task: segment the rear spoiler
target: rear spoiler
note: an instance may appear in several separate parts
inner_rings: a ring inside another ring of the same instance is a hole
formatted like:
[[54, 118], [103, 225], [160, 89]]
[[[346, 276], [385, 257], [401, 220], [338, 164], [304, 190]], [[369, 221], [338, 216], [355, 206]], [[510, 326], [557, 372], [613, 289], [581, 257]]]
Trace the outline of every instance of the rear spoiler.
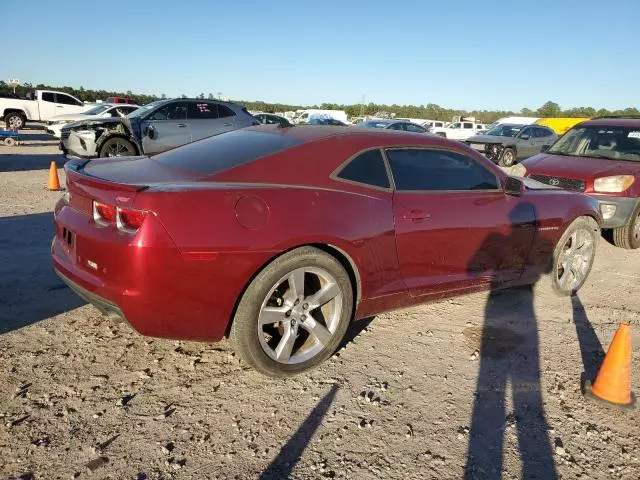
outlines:
[[149, 185], [118, 183], [114, 183], [102, 178], [88, 174], [84, 171], [84, 167], [92, 160], [88, 159], [75, 159], [67, 162], [64, 167], [65, 173], [68, 178], [72, 178], [74, 182], [80, 184], [92, 187], [96, 187], [107, 190], [114, 190], [135, 192], [139, 192], [147, 189]]

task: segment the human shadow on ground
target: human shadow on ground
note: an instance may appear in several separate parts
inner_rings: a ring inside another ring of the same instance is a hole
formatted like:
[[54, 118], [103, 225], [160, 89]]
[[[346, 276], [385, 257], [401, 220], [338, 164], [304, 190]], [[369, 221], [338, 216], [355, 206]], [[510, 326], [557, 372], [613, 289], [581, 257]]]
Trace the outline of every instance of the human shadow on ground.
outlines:
[[586, 380], [593, 381], [597, 375], [599, 367], [605, 354], [603, 347], [587, 315], [583, 305], [577, 294], [571, 298], [573, 313], [573, 320], [576, 330], [584, 371], [582, 377], [582, 385]]
[[262, 473], [259, 478], [262, 480], [281, 479], [290, 478], [291, 473], [300, 459], [305, 449], [310, 442], [315, 432], [320, 425], [330, 407], [339, 388], [337, 384], [333, 384], [330, 390], [319, 402], [314, 408], [291, 438], [283, 445], [278, 455]]
[[7, 172], [42, 170], [48, 170], [52, 161], [55, 161], [58, 168], [62, 168], [68, 160], [61, 154], [20, 154], [6, 153], [0, 146], [0, 173]]
[[[538, 329], [533, 300], [533, 288], [529, 286], [503, 290], [504, 282], [518, 278], [531, 253], [541, 260], [540, 264], [546, 264], [555, 247], [537, 234], [536, 212], [533, 204], [521, 201], [509, 214], [510, 228], [508, 233], [491, 233], [485, 240], [468, 265], [468, 274], [477, 277], [492, 278], [491, 291], [487, 299], [479, 348], [480, 365], [474, 402], [464, 479], [502, 479], [504, 435], [508, 428], [515, 427], [522, 467], [521, 478], [557, 479], [542, 397]], [[506, 413], [507, 390], [510, 386], [512, 395], [513, 413]], [[533, 284], [545, 271], [534, 273], [529, 271]]]
[[82, 306], [85, 302], [69, 289], [56, 275], [51, 265], [50, 246], [54, 235], [53, 214], [49, 212], [0, 218], [0, 335], [35, 323], [53, 316]]

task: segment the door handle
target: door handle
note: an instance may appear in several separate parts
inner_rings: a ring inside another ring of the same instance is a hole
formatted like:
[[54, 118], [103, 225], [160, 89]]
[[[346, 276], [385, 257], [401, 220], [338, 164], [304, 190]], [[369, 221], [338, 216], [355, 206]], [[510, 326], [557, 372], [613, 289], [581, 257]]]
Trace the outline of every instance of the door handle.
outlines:
[[183, 128], [187, 126], [186, 124], [180, 123], [181, 124], [177, 124], [178, 129], [179, 128]]
[[61, 105], [57, 105], [56, 108], [63, 108], [63, 106]]
[[415, 221], [415, 222], [429, 219], [432, 216], [428, 213], [424, 212], [420, 210], [415, 210], [413, 209], [401, 216], [402, 220], [408, 220]]
[[223, 126], [232, 126], [232, 123], [224, 123]]

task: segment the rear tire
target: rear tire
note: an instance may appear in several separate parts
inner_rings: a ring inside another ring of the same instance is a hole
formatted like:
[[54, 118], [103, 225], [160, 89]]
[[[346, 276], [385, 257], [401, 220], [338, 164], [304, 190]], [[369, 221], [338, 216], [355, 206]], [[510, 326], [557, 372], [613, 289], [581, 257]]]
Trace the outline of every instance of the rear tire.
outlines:
[[26, 118], [24, 114], [17, 112], [12, 112], [4, 116], [7, 129], [17, 129], [17, 130], [21, 129], [25, 126], [26, 122]]
[[108, 157], [131, 156], [137, 155], [137, 151], [133, 143], [121, 137], [113, 137], [115, 138], [108, 139], [100, 148], [98, 157]]
[[579, 217], [570, 224], [556, 245], [546, 272], [536, 284], [536, 289], [550, 291], [559, 296], [570, 296], [575, 295], [585, 282], [592, 268], [595, 256], [597, 243], [600, 236], [600, 230], [596, 221], [590, 217]]
[[502, 153], [499, 160], [499, 165], [503, 167], [509, 167], [513, 166], [516, 162], [516, 153], [514, 149], [510, 148], [505, 148]]
[[625, 225], [621, 227], [613, 229], [613, 242], [618, 247], [628, 249], [635, 249], [640, 248], [640, 203], [634, 211], [629, 222]]
[[[334, 353], [346, 333], [353, 312], [353, 290], [349, 275], [337, 259], [315, 247], [302, 247], [286, 253], [277, 258], [263, 269], [248, 286], [239, 303], [231, 329], [230, 337], [240, 358], [258, 371], [273, 377], [287, 377], [306, 371], [321, 363]], [[326, 292], [320, 297], [319, 292]]]

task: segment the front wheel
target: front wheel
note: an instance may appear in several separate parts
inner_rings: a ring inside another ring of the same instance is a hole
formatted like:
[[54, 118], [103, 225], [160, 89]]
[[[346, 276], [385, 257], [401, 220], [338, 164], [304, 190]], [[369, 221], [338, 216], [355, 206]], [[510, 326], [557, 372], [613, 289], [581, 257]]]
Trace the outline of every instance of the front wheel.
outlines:
[[545, 286], [549, 285], [553, 292], [560, 296], [570, 296], [575, 294], [584, 284], [592, 268], [595, 256], [597, 241], [599, 237], [599, 228], [595, 220], [589, 217], [579, 217], [570, 224], [555, 247], [548, 272], [539, 283]]
[[510, 148], [505, 148], [502, 153], [499, 160], [499, 165], [503, 167], [510, 167], [514, 165], [516, 160], [516, 154], [514, 149]]
[[274, 377], [283, 377], [297, 374], [314, 367], [328, 358], [338, 347], [344, 336], [351, 318], [353, 306], [353, 290], [349, 276], [338, 260], [326, 253], [313, 247], [302, 247], [287, 253], [276, 259], [257, 275], [248, 287], [239, 304], [233, 322], [230, 336], [241, 359], [261, 372]]
[[640, 248], [640, 203], [632, 215], [630, 220], [625, 226], [613, 229], [613, 241], [616, 246], [627, 249], [635, 249]]
[[129, 141], [123, 138], [119, 137], [115, 137], [108, 140], [101, 146], [99, 153], [99, 157], [108, 157], [131, 156], [135, 156], [137, 153], [134, 145]]
[[13, 112], [6, 115], [5, 117], [5, 121], [7, 129], [17, 130], [21, 129], [25, 126], [26, 122], [26, 117], [22, 114], [17, 112]]

